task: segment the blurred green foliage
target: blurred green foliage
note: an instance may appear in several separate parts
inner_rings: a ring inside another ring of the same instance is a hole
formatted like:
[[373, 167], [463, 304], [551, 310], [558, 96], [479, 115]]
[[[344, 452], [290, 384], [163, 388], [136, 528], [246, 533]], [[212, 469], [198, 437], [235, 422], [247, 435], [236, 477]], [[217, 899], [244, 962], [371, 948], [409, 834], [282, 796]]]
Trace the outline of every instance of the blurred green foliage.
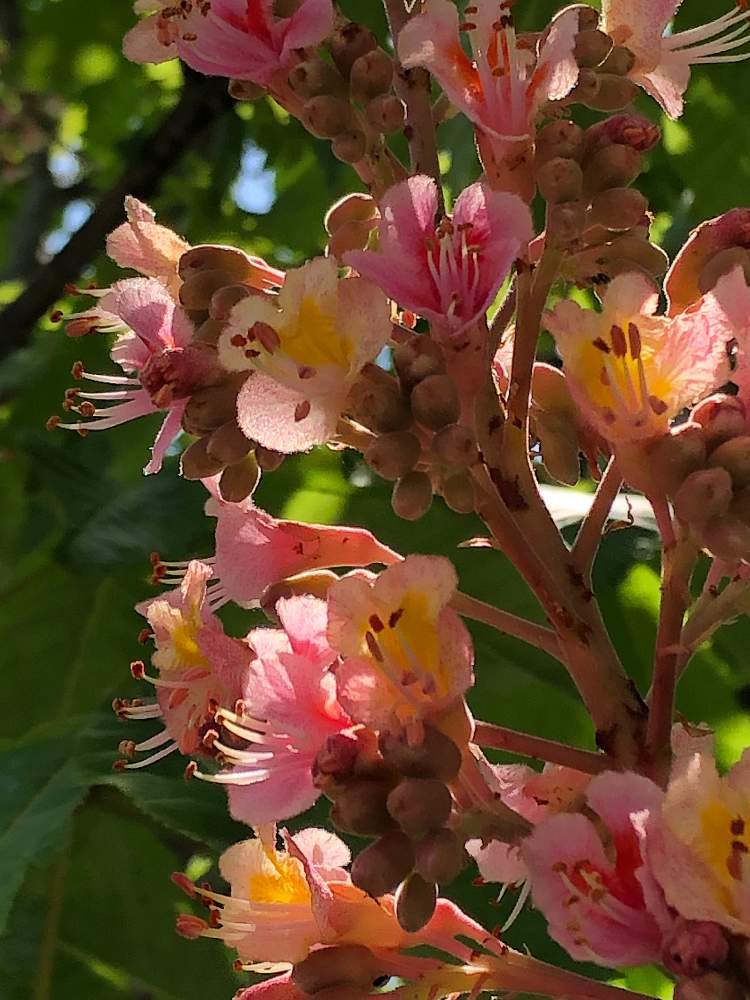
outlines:
[[[86, 997], [95, 1000], [228, 1000], [239, 982], [220, 944], [179, 940], [171, 928], [182, 901], [167, 877], [173, 868], [210, 871], [219, 852], [245, 832], [228, 818], [219, 789], [182, 780], [180, 761], [165, 761], [147, 773], [114, 774], [110, 768], [120, 739], [137, 733], [107, 713], [113, 694], [136, 695], [126, 664], [139, 655], [135, 602], [150, 594], [148, 554], [155, 547], [173, 559], [210, 554], [212, 522], [202, 516], [203, 487], [178, 480], [175, 457], [159, 476], [144, 480], [140, 471], [153, 427], [148, 420], [86, 439], [43, 429], [66, 384], [66, 372], [80, 352], [91, 370], [108, 365], [104, 339], [74, 344], [44, 320], [26, 346], [0, 366], [0, 645], [4, 685], [0, 753], [0, 992], [8, 1000]], [[6, 38], [0, 94], [4, 111], [0, 134], [0, 302], [12, 299], [42, 257], [57, 251], [126, 164], [138, 137], [175, 103], [182, 83], [179, 66], [137, 67], [120, 58], [120, 39], [133, 20], [127, 1], [96, 5], [88, 0], [16, 0], [0, 18]], [[192, 241], [230, 241], [286, 266], [321, 250], [322, 216], [330, 203], [355, 184], [350, 172], [269, 102], [239, 105], [215, 123], [208, 142], [188, 151], [154, 203], [161, 219]], [[455, 560], [464, 589], [520, 614], [540, 615], [512, 568], [497, 551], [456, 548], [482, 528], [436, 502], [429, 516], [412, 526], [392, 516], [386, 484], [372, 481], [353, 457], [323, 450], [289, 462], [263, 482], [257, 499], [273, 513], [313, 520], [344, 520], [377, 528], [380, 538], [403, 551], [442, 552]], [[744, 65], [701, 68], [695, 75], [683, 120], [665, 126], [665, 141], [642, 178], [665, 249], [675, 252], [694, 223], [744, 201], [750, 180], [750, 121], [744, 107], [750, 72]], [[472, 703], [483, 718], [589, 746], [592, 731], [574, 690], [558, 664], [512, 639], [476, 628], [478, 680]], [[646, 534], [632, 529], [609, 537], [597, 564], [597, 590], [616, 643], [641, 690], [647, 686], [659, 586], [655, 546]], [[680, 707], [690, 718], [716, 726], [722, 762], [730, 762], [750, 740], [749, 624], [744, 619], [722, 632], [698, 654], [682, 688]], [[455, 193], [479, 173], [468, 124], [457, 117], [440, 132], [446, 184]], [[474, 888], [468, 871], [454, 888], [456, 900], [490, 927], [504, 920], [510, 904], [494, 907], [492, 887]], [[568, 961], [545, 935], [543, 920], [527, 908], [506, 939], [552, 961]], [[516, 9], [525, 26], [539, 28], [559, 5], [551, 0], [523, 0]], [[645, 969], [620, 981], [660, 996], [672, 995], [668, 982]], [[377, 0], [349, 0], [342, 7], [385, 31]], [[707, 18], [702, 0], [685, 0], [678, 24], [693, 25]], [[89, 262], [84, 278], [107, 284], [114, 272], [102, 257]], [[230, 628], [248, 628], [246, 615], [228, 614]], [[643, 112], [658, 119], [658, 108], [643, 98]]]

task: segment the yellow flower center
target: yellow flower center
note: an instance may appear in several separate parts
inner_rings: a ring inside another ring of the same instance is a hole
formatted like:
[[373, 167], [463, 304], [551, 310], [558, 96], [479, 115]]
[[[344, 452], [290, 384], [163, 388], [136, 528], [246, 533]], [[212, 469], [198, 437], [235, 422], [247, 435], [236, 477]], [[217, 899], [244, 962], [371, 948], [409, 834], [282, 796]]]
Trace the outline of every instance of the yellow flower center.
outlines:
[[336, 317], [322, 310], [315, 298], [307, 296], [302, 299], [296, 315], [278, 329], [282, 351], [298, 364], [314, 367], [326, 364], [334, 364], [346, 370], [350, 367], [352, 356], [352, 345], [350, 337], [336, 329]]
[[249, 882], [249, 900], [260, 903], [299, 904], [309, 903], [311, 897], [302, 866], [300, 862], [286, 853], [268, 849], [265, 853], [264, 863], [261, 871], [251, 875]]
[[722, 799], [713, 799], [700, 812], [701, 831], [703, 836], [700, 852], [722, 885], [718, 893], [722, 905], [731, 912], [735, 911], [727, 888], [743, 880], [745, 872], [745, 861], [750, 849], [750, 830], [746, 817], [738, 810], [732, 810]]
[[184, 619], [174, 628], [171, 638], [176, 658], [182, 667], [207, 666], [207, 661], [200, 649], [197, 639], [198, 628], [192, 621]]

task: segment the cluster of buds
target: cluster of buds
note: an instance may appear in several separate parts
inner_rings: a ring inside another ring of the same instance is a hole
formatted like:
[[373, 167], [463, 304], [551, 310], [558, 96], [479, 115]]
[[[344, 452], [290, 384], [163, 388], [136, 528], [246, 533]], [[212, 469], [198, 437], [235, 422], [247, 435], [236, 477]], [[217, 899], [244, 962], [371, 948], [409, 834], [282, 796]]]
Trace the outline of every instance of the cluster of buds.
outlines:
[[377, 838], [357, 856], [352, 867], [352, 882], [374, 898], [396, 891], [396, 916], [401, 926], [410, 933], [420, 930], [432, 917], [437, 899], [437, 884], [453, 881], [463, 866], [465, 857], [463, 840], [450, 828], [453, 800], [449, 785], [458, 775], [461, 765], [461, 751], [448, 735], [430, 725], [425, 725], [421, 742], [410, 743], [405, 733], [382, 732], [377, 736], [368, 730], [331, 736], [313, 764], [314, 782], [334, 802], [330, 819], [340, 831]]
[[568, 101], [580, 103], [593, 110], [605, 112], [620, 111], [636, 98], [638, 87], [628, 76], [637, 61], [634, 53], [622, 44], [616, 44], [613, 38], [599, 27], [599, 18], [597, 12], [587, 5], [581, 4], [575, 6], [579, 13], [579, 31], [575, 38], [574, 55], [580, 69], [577, 85], [568, 97]]

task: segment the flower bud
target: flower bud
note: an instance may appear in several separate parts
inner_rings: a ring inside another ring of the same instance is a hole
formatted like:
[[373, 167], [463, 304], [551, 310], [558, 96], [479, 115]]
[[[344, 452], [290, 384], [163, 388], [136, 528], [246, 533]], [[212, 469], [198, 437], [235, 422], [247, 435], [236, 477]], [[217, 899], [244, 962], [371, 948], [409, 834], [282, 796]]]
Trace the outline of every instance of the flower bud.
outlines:
[[567, 418], [549, 414], [545, 414], [544, 418], [535, 420], [534, 431], [540, 443], [542, 461], [548, 473], [557, 481], [572, 486], [576, 484], [580, 477], [580, 446], [575, 426]]
[[239, 390], [248, 377], [247, 371], [232, 375], [218, 384], [199, 389], [189, 399], [183, 415], [182, 426], [186, 432], [199, 436], [212, 432], [236, 417], [236, 401]]
[[342, 78], [333, 65], [316, 57], [297, 64], [289, 73], [289, 83], [293, 91], [303, 99], [307, 99], [318, 96], [343, 92], [345, 84]]
[[331, 149], [334, 156], [343, 163], [356, 163], [365, 157], [367, 149], [367, 140], [365, 134], [359, 129], [348, 129], [333, 137]]
[[385, 834], [376, 841], [363, 849], [354, 860], [351, 869], [351, 877], [353, 884], [373, 897], [379, 897], [393, 891], [412, 871], [414, 863], [414, 852], [410, 839], [402, 832], [394, 831]]
[[379, 432], [386, 433], [403, 429], [411, 424], [411, 412], [407, 402], [399, 392], [395, 380], [379, 382], [373, 382], [363, 378], [352, 388], [350, 400], [353, 414], [356, 420], [364, 426]]
[[344, 196], [331, 206], [325, 216], [324, 223], [326, 231], [329, 235], [335, 234], [340, 227], [352, 222], [365, 222], [378, 219], [378, 206], [374, 199], [368, 194], [356, 192]]
[[723, 930], [718, 924], [707, 921], [695, 921], [678, 918], [664, 944], [663, 962], [667, 969], [677, 975], [698, 976], [723, 965], [729, 955], [729, 946]]
[[558, 120], [549, 123], [541, 129], [536, 138], [535, 161], [538, 169], [540, 165], [548, 160], [556, 158], [578, 158], [583, 148], [583, 130], [573, 122], [568, 120]]
[[581, 96], [577, 99], [589, 109], [606, 112], [616, 111], [626, 107], [638, 96], [638, 87], [630, 78], [610, 73], [598, 73], [597, 78], [598, 85], [594, 94]]
[[443, 482], [441, 492], [448, 507], [455, 512], [461, 514], [467, 514], [473, 512], [476, 506], [476, 496], [472, 478], [468, 473], [462, 472], [450, 476]]
[[186, 277], [179, 291], [179, 301], [187, 310], [203, 310], [209, 308], [214, 293], [228, 285], [233, 284], [233, 276], [227, 271], [221, 269], [199, 270], [192, 275]]
[[228, 320], [232, 309], [238, 302], [254, 293], [246, 284], [230, 284], [221, 287], [212, 294], [208, 308], [211, 319], [224, 321]]
[[363, 836], [373, 836], [385, 833], [394, 828], [395, 824], [388, 811], [386, 804], [393, 783], [385, 781], [365, 781], [349, 782], [335, 792], [335, 804], [331, 811], [331, 820], [337, 828], [345, 832]]
[[716, 972], [710, 972], [697, 978], [684, 979], [677, 983], [674, 994], [674, 1000], [746, 1000], [747, 994], [741, 985]]
[[381, 971], [380, 963], [373, 953], [365, 946], [356, 944], [349, 944], [332, 947], [318, 948], [311, 952], [306, 959], [294, 966], [291, 977], [296, 986], [306, 994], [319, 994], [321, 990], [337, 987], [353, 986], [363, 989], [368, 988]]
[[216, 347], [217, 343], [225, 328], [225, 322], [215, 319], [210, 318], [203, 321], [196, 329], [193, 339], [193, 343], [198, 343], [212, 347]]
[[610, 230], [628, 230], [639, 224], [648, 208], [648, 199], [637, 189], [626, 187], [616, 187], [601, 191], [593, 198], [589, 214], [589, 223], [602, 226]]
[[254, 265], [245, 253], [236, 248], [228, 246], [207, 244], [193, 247], [184, 253], [179, 260], [178, 269], [180, 277], [186, 280], [192, 275], [200, 271], [211, 271], [216, 270], [226, 272], [231, 278], [224, 284], [235, 284], [253, 275]]
[[586, 223], [586, 206], [581, 202], [574, 201], [561, 204], [548, 205], [546, 225], [546, 233], [549, 244], [558, 247], [563, 247], [578, 240], [584, 231]]
[[241, 502], [253, 493], [261, 479], [261, 472], [254, 454], [251, 452], [242, 459], [235, 463], [224, 468], [219, 481], [219, 489], [223, 499], [229, 502], [237, 503]]
[[426, 925], [434, 914], [437, 902], [437, 887], [434, 882], [427, 882], [422, 876], [415, 872], [408, 877], [399, 887], [395, 900], [396, 917], [400, 926], [409, 933], [416, 933]]
[[350, 81], [351, 91], [354, 96], [367, 99], [386, 94], [390, 89], [393, 79], [393, 62], [390, 56], [381, 48], [376, 48], [358, 57], [352, 65], [350, 73]]
[[457, 388], [451, 377], [446, 374], [429, 375], [415, 386], [410, 395], [411, 409], [415, 419], [423, 426], [438, 431], [448, 424], [455, 423], [460, 415], [460, 401]]
[[574, 201], [580, 197], [583, 185], [583, 172], [577, 161], [570, 158], [556, 157], [546, 161], [537, 171], [536, 175], [537, 185], [542, 196], [546, 201], [552, 204]]
[[427, 882], [446, 883], [453, 881], [464, 867], [466, 856], [463, 842], [453, 830], [443, 828], [428, 835], [416, 845], [416, 870]]
[[593, 68], [598, 66], [607, 58], [613, 47], [613, 42], [610, 36], [596, 28], [579, 31], [575, 39], [574, 57], [581, 68]]
[[689, 524], [702, 525], [715, 518], [727, 513], [732, 497], [732, 485], [729, 473], [723, 468], [700, 469], [687, 477], [674, 495], [673, 504], [675, 513], [680, 520]]
[[182, 454], [180, 464], [180, 471], [183, 478], [192, 481], [212, 477], [222, 471], [224, 464], [212, 457], [207, 450], [208, 438], [202, 437], [190, 445]]
[[303, 106], [301, 119], [306, 127], [312, 134], [322, 138], [333, 138], [351, 127], [351, 109], [348, 103], [341, 99], [330, 95], [319, 95], [308, 100]]
[[625, 112], [604, 119], [586, 129], [583, 139], [585, 156], [589, 156], [598, 150], [612, 144], [627, 145], [640, 152], [646, 152], [655, 146], [661, 138], [661, 130], [655, 123], [641, 115]]
[[235, 421], [232, 420], [223, 425], [211, 434], [208, 440], [207, 449], [209, 455], [227, 465], [233, 464], [246, 456], [252, 447], [252, 442], [248, 440]]
[[443, 352], [439, 345], [426, 334], [415, 334], [405, 342], [396, 346], [393, 351], [393, 363], [400, 382], [405, 391], [409, 391], [420, 381], [430, 376], [444, 372], [446, 367]]
[[692, 422], [702, 427], [706, 446], [709, 453], [725, 441], [745, 433], [747, 427], [745, 406], [738, 397], [717, 393], [701, 401], [693, 410], [690, 418]]
[[412, 433], [404, 431], [382, 435], [375, 440], [367, 449], [364, 454], [365, 461], [380, 475], [385, 479], [394, 481], [402, 477], [416, 465], [421, 452], [421, 445], [417, 437]]
[[282, 465], [286, 456], [282, 453], [258, 446], [255, 450], [256, 459], [261, 469], [269, 472], [274, 471]]
[[383, 134], [392, 134], [404, 127], [406, 114], [405, 107], [402, 101], [392, 94], [385, 94], [374, 97], [366, 106], [366, 115], [369, 123], [379, 132]]
[[420, 836], [445, 825], [450, 817], [452, 806], [452, 797], [449, 789], [443, 782], [433, 778], [412, 778], [406, 777], [388, 794], [387, 807], [389, 813], [398, 823], [404, 832], [412, 836]]
[[624, 77], [632, 70], [636, 60], [634, 53], [623, 45], [614, 45], [599, 68], [601, 73]]
[[394, 487], [391, 499], [392, 507], [397, 516], [410, 521], [416, 521], [426, 514], [432, 505], [433, 493], [431, 480], [426, 473], [419, 471], [412, 471], [397, 481]]
[[613, 144], [595, 152], [585, 161], [585, 181], [587, 190], [594, 193], [611, 188], [627, 187], [640, 173], [642, 166], [642, 159], [641, 154], [630, 146]]
[[464, 467], [472, 466], [478, 459], [478, 451], [474, 433], [469, 427], [454, 423], [446, 426], [435, 435], [432, 444], [432, 451], [438, 459], [447, 464]]
[[446, 782], [452, 781], [458, 774], [461, 766], [461, 753], [454, 741], [440, 730], [428, 724], [424, 728], [424, 737], [422, 743], [415, 745], [409, 743], [405, 733], [380, 733], [378, 743], [384, 762], [395, 771], [410, 777], [423, 778], [436, 778]]
[[750, 487], [746, 487], [745, 489], [741, 490], [734, 495], [730, 505], [730, 513], [743, 521], [750, 523]]
[[230, 79], [228, 85], [228, 92], [229, 96], [238, 101], [254, 101], [266, 95], [266, 90], [259, 85], [255, 84], [248, 80]]
[[750, 436], [743, 435], [728, 440], [721, 444], [711, 453], [708, 463], [710, 467], [720, 467], [726, 470], [731, 477], [732, 486], [736, 490], [740, 490], [750, 485]]
[[367, 53], [377, 49], [378, 45], [377, 40], [369, 28], [356, 22], [350, 21], [336, 28], [330, 40], [330, 52], [334, 63], [344, 78], [348, 78], [356, 60]]
[[708, 523], [704, 528], [702, 537], [704, 545], [708, 548], [715, 557], [734, 563], [741, 559], [750, 558], [750, 525], [731, 514], [727, 514]]
[[736, 246], [721, 250], [708, 260], [700, 272], [698, 279], [698, 285], [701, 293], [705, 294], [715, 287], [720, 277], [729, 273], [735, 266], [742, 266], [745, 275], [746, 281], [750, 281], [750, 252], [745, 248]]
[[359, 752], [359, 743], [355, 736], [343, 732], [330, 735], [315, 758], [315, 769], [318, 773], [326, 775], [335, 775], [342, 779], [352, 775], [355, 762]]
[[706, 455], [702, 431], [696, 424], [688, 423], [671, 432], [654, 439], [617, 446], [616, 451], [624, 479], [633, 487], [642, 491], [652, 498], [668, 496], [673, 496], [684, 481], [691, 473], [703, 467]]
[[595, 100], [600, 87], [600, 76], [594, 69], [582, 68], [581, 67], [576, 85], [567, 97], [568, 103], [578, 102], [588, 106], [590, 101]]

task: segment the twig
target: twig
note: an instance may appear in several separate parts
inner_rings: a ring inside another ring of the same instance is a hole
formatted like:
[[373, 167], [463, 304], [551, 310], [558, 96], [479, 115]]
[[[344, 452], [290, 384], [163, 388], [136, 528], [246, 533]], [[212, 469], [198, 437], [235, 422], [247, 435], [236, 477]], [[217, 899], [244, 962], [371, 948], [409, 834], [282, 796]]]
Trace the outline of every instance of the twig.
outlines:
[[443, 204], [441, 179], [432, 106], [430, 76], [427, 70], [420, 67], [405, 69], [398, 60], [398, 38], [402, 29], [411, 16], [405, 6], [404, 0], [383, 0], [396, 52], [395, 67], [395, 90], [406, 106], [406, 124], [404, 130], [409, 146], [412, 174], [428, 174], [436, 180], [440, 208]]
[[569, 746], [546, 738], [538, 737], [506, 727], [484, 722], [477, 722], [472, 742], [481, 747], [497, 749], [575, 769], [593, 775], [616, 768], [614, 762], [605, 754]]
[[571, 551], [572, 559], [578, 570], [588, 578], [600, 544], [604, 527], [613, 504], [622, 485], [622, 476], [613, 457], [607, 466], [596, 491], [592, 505], [582, 523]]
[[82, 269], [103, 247], [106, 236], [122, 220], [124, 196], [129, 193], [144, 199], [152, 198], [162, 179], [182, 157], [186, 149], [197, 142], [221, 112], [232, 105], [226, 90], [226, 81], [191, 74], [187, 76], [180, 100], [157, 128], [143, 139], [120, 178], [101, 198], [89, 219], [71, 238], [64, 248], [37, 272], [24, 291], [0, 312], [0, 359], [23, 345], [37, 321], [50, 309], [61, 295], [65, 285], [78, 277]]
[[458, 593], [451, 602], [451, 607], [460, 615], [485, 624], [543, 650], [559, 660], [561, 656], [559, 640], [551, 629], [505, 611], [463, 593]]

